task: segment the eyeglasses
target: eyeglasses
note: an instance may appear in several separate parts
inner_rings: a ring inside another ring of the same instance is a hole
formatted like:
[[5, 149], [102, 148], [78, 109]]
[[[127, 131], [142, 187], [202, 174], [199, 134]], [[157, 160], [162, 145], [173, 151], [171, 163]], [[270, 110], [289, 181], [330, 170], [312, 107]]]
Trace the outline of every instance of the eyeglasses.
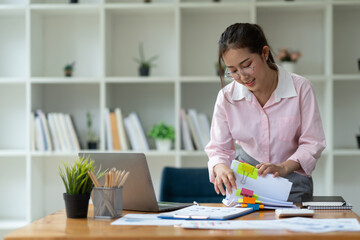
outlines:
[[251, 64], [248, 66], [241, 68], [240, 71], [236, 71], [232, 72], [227, 69], [226, 73], [225, 71], [225, 76], [230, 79], [235, 80], [241, 79], [240, 78], [240, 74], [244, 76], [249, 76], [254, 74], [254, 70], [256, 66], [256, 62], [254, 61], [253, 60], [254, 65], [252, 67]]

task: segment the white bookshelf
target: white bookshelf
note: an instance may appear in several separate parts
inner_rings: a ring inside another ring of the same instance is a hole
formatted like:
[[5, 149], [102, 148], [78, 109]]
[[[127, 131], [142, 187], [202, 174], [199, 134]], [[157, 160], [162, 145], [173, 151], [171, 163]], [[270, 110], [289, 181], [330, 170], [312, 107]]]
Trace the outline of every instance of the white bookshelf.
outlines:
[[[214, 65], [217, 60], [217, 41], [225, 28], [234, 22], [256, 22], [262, 26], [274, 51], [282, 47], [288, 47], [301, 50], [304, 54], [296, 66], [296, 72], [310, 79], [316, 92], [328, 145], [314, 172], [315, 194], [322, 195], [341, 194], [355, 205], [355, 212], [360, 213], [359, 191], [354, 191], [359, 180], [355, 177], [360, 166], [360, 152], [356, 144], [355, 134], [359, 133], [360, 121], [359, 101], [360, 75], [357, 60], [360, 56], [360, 51], [357, 45], [360, 41], [360, 31], [357, 24], [360, 20], [360, 1], [320, 0], [299, 0], [288, 2], [281, 0], [226, 0], [216, 3], [211, 0], [154, 0], [149, 5], [140, 0], [80, 0], [80, 4], [68, 4], [68, 0], [0, 0], [0, 31], [4, 33], [0, 39], [0, 133], [0, 161], [3, 171], [0, 177], [0, 185], [5, 191], [0, 208], [0, 230], [14, 229], [64, 207], [62, 196], [64, 189], [56, 168], [63, 161], [72, 161], [78, 153], [40, 152], [30, 150], [30, 113], [40, 108], [45, 112], [64, 112], [72, 115], [79, 134], [81, 144], [85, 146], [87, 133], [86, 124], [86, 111], [92, 112], [95, 134], [100, 136], [100, 152], [105, 150], [104, 108], [120, 107], [125, 116], [133, 111], [137, 112], [146, 132], [154, 124], [162, 120], [175, 126], [177, 136], [173, 150], [164, 153], [156, 152], [153, 141], [149, 139], [151, 150], [146, 152], [155, 188], [158, 193], [162, 166], [207, 167], [206, 153], [199, 151], [188, 152], [181, 148], [179, 110], [193, 108], [204, 113], [211, 119], [217, 92], [221, 89]], [[138, 77], [137, 65], [133, 58], [138, 56], [138, 45], [143, 41], [146, 58], [159, 55], [150, 77]], [[64, 78], [62, 69], [64, 65], [76, 61], [74, 77]]]

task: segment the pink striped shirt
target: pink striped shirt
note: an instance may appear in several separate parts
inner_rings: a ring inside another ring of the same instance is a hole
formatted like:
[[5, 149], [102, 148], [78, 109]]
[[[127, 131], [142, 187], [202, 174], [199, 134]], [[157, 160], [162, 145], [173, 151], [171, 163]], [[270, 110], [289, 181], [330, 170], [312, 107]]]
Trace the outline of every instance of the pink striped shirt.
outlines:
[[[326, 145], [321, 119], [315, 95], [310, 82], [306, 79], [298, 75], [289, 73], [279, 66], [279, 77], [277, 87], [266, 104], [262, 108], [253, 93], [248, 88], [234, 81], [218, 92], [211, 127], [211, 139], [205, 148], [209, 160], [208, 165], [211, 183], [215, 179], [213, 168], [216, 164], [223, 163], [229, 166], [235, 157], [235, 149], [234, 140], [251, 156], [260, 162], [278, 164], [288, 160], [293, 160], [301, 164], [302, 170], [297, 172], [310, 177], [320, 156]], [[223, 91], [230, 103], [225, 99]]]

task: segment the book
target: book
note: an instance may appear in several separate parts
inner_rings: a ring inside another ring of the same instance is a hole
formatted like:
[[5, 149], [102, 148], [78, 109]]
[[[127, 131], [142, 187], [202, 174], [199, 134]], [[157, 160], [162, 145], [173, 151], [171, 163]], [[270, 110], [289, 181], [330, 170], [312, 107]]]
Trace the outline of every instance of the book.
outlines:
[[342, 206], [346, 205], [346, 201], [340, 196], [311, 196], [313, 197], [304, 198], [302, 202], [302, 206], [304, 207], [311, 206]]
[[110, 124], [112, 137], [113, 147], [114, 150], [120, 150], [121, 148], [118, 132], [118, 127], [116, 121], [116, 116], [114, 112], [110, 112], [109, 114], [110, 120]]
[[132, 122], [134, 127], [135, 127], [136, 136], [141, 147], [139, 150], [149, 150], [149, 146], [143, 129], [142, 125], [138, 116], [137, 113], [133, 112], [131, 114], [130, 112], [129, 118], [130, 118]]
[[132, 122], [131, 118], [130, 117], [126, 117], [125, 119], [124, 117], [124, 124], [127, 134], [129, 138], [130, 143], [132, 150], [137, 150], [135, 151], [141, 150], [141, 146], [137, 139], [135, 127]]
[[62, 151], [67, 151], [66, 145], [65, 142], [65, 137], [62, 131], [60, 123], [60, 119], [59, 118], [58, 113], [53, 113], [49, 114], [51, 115], [55, 125], [57, 135], [59, 142], [59, 150]]
[[195, 125], [191, 117], [187, 114], [186, 113], [185, 118], [188, 124], [191, 134], [193, 141], [195, 145], [195, 148], [198, 150], [203, 150], [200, 142], [199, 137], [195, 129]]
[[64, 142], [66, 149], [67, 152], [71, 152], [72, 150], [72, 146], [70, 136], [68, 133], [68, 132], [65, 121], [65, 117], [63, 113], [56, 113], [59, 124], [61, 133], [63, 137]]
[[36, 111], [40, 119], [41, 124], [43, 132], [45, 147], [45, 151], [52, 151], [52, 142], [50, 136], [50, 134], [46, 117], [44, 113], [40, 109]]
[[78, 151], [80, 150], [80, 146], [78, 138], [74, 128], [74, 125], [70, 115], [69, 114], [65, 114], [65, 122], [71, 139], [72, 147], [73, 150]]
[[345, 204], [347, 205], [339, 206], [308, 206], [307, 208], [311, 210], [350, 210], [352, 209], [352, 205], [350, 204]]
[[181, 108], [180, 113], [181, 129], [183, 146], [185, 150], [189, 151], [193, 151], [194, 150], [193, 143], [191, 139], [191, 135], [189, 126], [186, 119], [186, 114], [184, 109], [182, 109]]
[[50, 132], [51, 137], [53, 142], [53, 146], [55, 151], [60, 151], [61, 149], [58, 136], [57, 137], [57, 133], [55, 124], [54, 120], [53, 115], [52, 113], [48, 113], [48, 121]]
[[36, 149], [36, 143], [35, 126], [35, 116], [34, 112], [31, 112], [30, 115], [30, 131], [31, 147], [30, 146], [31, 150], [31, 151], [35, 151]]
[[206, 144], [204, 139], [203, 139], [200, 127], [200, 125], [197, 112], [195, 109], [188, 109], [188, 116], [189, 116], [192, 123], [193, 128], [194, 132], [198, 139], [198, 142], [199, 146], [198, 150], [204, 150]]
[[39, 115], [35, 116], [35, 121], [34, 119], [35, 125], [35, 144], [36, 150], [41, 151], [45, 151], [45, 147], [44, 138], [43, 130], [41, 124], [41, 120], [39, 116], [37, 116]]
[[119, 138], [121, 150], [129, 150], [129, 145], [126, 136], [126, 134], [124, 126], [122, 112], [120, 108], [115, 108], [115, 112], [117, 125]]
[[104, 111], [104, 120], [105, 124], [106, 142], [107, 150], [113, 150], [113, 146], [111, 130], [110, 121], [110, 110], [107, 108], [105, 108]]

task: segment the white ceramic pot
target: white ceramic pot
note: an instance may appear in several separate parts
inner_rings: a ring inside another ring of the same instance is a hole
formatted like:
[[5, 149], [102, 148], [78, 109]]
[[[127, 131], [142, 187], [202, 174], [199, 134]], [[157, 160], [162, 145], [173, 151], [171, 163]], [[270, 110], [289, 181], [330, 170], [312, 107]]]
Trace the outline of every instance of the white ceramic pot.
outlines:
[[281, 65], [285, 70], [291, 73], [294, 73], [295, 69], [295, 63], [293, 62], [282, 62]]
[[158, 151], [168, 151], [170, 150], [172, 145], [172, 141], [169, 139], [155, 139], [156, 147]]

